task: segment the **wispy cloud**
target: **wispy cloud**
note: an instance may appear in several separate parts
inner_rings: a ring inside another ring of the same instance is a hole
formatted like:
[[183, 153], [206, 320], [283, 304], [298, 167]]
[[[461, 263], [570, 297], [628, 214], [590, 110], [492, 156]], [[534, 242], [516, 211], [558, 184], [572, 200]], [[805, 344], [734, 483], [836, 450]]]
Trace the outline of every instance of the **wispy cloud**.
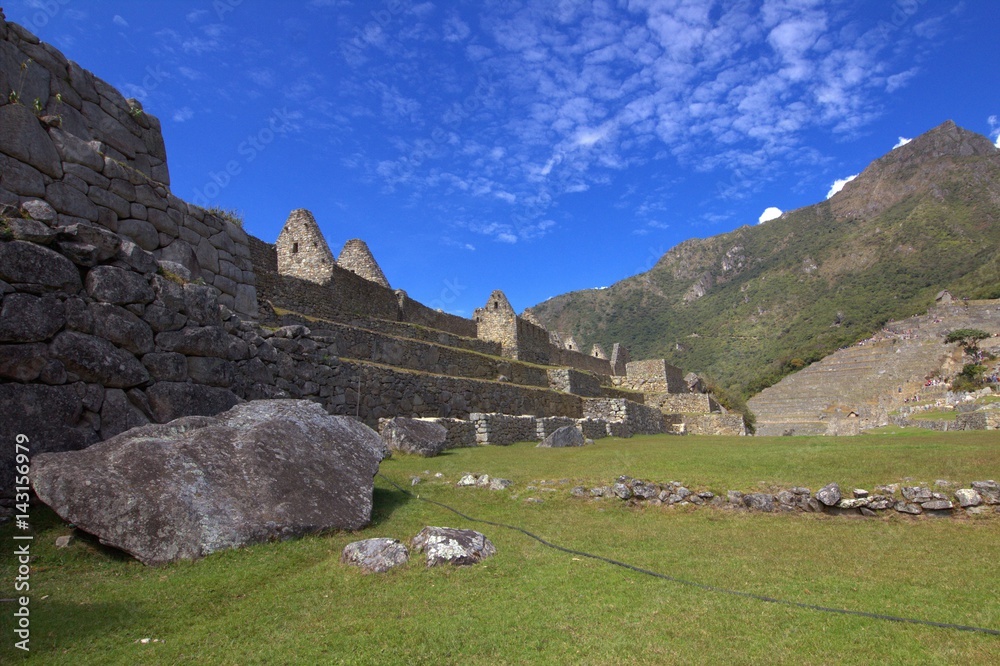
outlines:
[[[844, 178], [835, 180], [831, 186], [825, 198], [829, 199], [842, 190], [845, 185], [858, 177], [859, 174], [854, 174]], [[897, 146], [903, 144], [898, 144]]]
[[897, 143], [892, 148], [895, 149], [905, 145], [909, 143], [913, 139], [900, 136], [899, 135]]

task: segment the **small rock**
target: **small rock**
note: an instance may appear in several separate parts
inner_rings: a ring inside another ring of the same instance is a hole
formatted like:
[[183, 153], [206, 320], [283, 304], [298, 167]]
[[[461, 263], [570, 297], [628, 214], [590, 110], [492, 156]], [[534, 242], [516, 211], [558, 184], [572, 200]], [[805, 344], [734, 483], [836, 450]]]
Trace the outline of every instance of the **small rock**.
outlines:
[[931, 491], [927, 488], [914, 486], [907, 486], [902, 488], [903, 497], [909, 501], [915, 503], [922, 503], [933, 499]]
[[491, 479], [488, 474], [484, 474], [477, 478], [476, 483], [476, 487], [489, 487]]
[[537, 448], [549, 448], [578, 447], [586, 445], [586, 440], [581, 431], [574, 426], [564, 426], [557, 429], [545, 438], [542, 442], [537, 445]]
[[512, 481], [506, 479], [494, 477], [490, 480], [488, 488], [495, 491], [500, 490], [504, 490], [512, 485]]
[[947, 500], [933, 500], [921, 503], [921, 507], [926, 511], [941, 511], [953, 509], [953, 503]]
[[588, 492], [586, 488], [582, 486], [576, 486], [570, 490], [571, 496], [578, 497], [583, 497], [587, 496]]
[[857, 509], [868, 506], [870, 500], [866, 497], [861, 497], [863, 498], [842, 499], [837, 503], [836, 507], [843, 509]]
[[867, 498], [870, 494], [868, 490], [862, 489], [854, 489], [852, 494], [854, 498]]
[[770, 494], [762, 493], [752, 493], [744, 495], [742, 499], [745, 506], [750, 509], [766, 512], [772, 512], [775, 510], [774, 499]]
[[817, 491], [816, 498], [826, 506], [835, 506], [842, 498], [840, 487], [838, 483], [831, 483]]
[[979, 493], [984, 503], [988, 505], [1000, 505], [1000, 484], [993, 480], [986, 481], [977, 481], [972, 483], [972, 488]]
[[486, 536], [474, 530], [427, 526], [412, 540], [413, 548], [418, 552], [425, 552], [427, 559], [427, 566], [431, 567], [443, 564], [458, 566], [475, 564], [497, 553], [495, 546]]
[[631, 490], [625, 483], [620, 482], [615, 484], [612, 489], [614, 494], [618, 497], [623, 500], [627, 500], [631, 498], [633, 494]]
[[903, 501], [900, 501], [895, 504], [895, 509], [897, 512], [915, 515], [921, 514], [922, 510], [920, 506]]
[[739, 491], [729, 490], [727, 493], [727, 503], [737, 505], [742, 505], [743, 493]]
[[341, 563], [359, 567], [368, 572], [383, 573], [393, 568], [407, 563], [409, 559], [409, 551], [399, 540], [388, 538], [373, 538], [351, 543], [344, 548], [340, 559]]
[[476, 486], [477, 477], [471, 474], [467, 474], [460, 478], [456, 485], [462, 487]]
[[982, 502], [982, 498], [976, 490], [969, 488], [956, 490], [954, 494], [957, 501], [962, 508], [974, 507], [980, 505]]
[[861, 514], [867, 517], [874, 517], [878, 515], [876, 512], [867, 507], [861, 507], [860, 510]]
[[67, 548], [71, 545], [75, 538], [71, 535], [64, 535], [56, 538], [55, 543], [55, 547], [59, 549]]

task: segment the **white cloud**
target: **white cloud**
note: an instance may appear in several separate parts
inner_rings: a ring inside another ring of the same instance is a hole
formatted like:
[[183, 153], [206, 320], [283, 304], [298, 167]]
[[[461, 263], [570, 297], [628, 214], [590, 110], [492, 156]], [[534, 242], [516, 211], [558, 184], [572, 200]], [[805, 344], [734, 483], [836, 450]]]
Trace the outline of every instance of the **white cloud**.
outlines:
[[185, 106], [175, 111], [172, 117], [173, 121], [178, 122], [184, 122], [191, 119], [194, 115], [193, 110], [189, 107]]
[[858, 177], [859, 174], [854, 174], [844, 178], [835, 180], [831, 186], [825, 198], [829, 199], [842, 190], [845, 185]]
[[893, 150], [909, 143], [913, 139], [900, 136], [899, 135], [897, 143], [893, 146]]
[[1000, 119], [995, 115], [990, 115], [987, 120], [990, 128], [989, 136], [995, 139], [994, 145], [998, 148], [1000, 148]]
[[120, 15], [115, 15], [112, 20], [115, 25], [125, 28], [129, 27], [129, 23]]
[[772, 206], [765, 209], [759, 217], [758, 220], [758, 224], [762, 224], [768, 221], [779, 218], [784, 213], [781, 209]]

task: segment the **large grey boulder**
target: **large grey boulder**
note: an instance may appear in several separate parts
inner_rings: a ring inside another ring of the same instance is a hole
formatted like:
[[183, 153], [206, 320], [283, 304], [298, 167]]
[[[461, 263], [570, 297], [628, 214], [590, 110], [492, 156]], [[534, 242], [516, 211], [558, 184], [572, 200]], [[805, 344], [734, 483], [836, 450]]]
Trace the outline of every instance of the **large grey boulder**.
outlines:
[[409, 559], [409, 551], [399, 540], [388, 538], [372, 538], [348, 544], [344, 549], [340, 559], [341, 563], [357, 566], [367, 572], [383, 573], [393, 568], [407, 563]]
[[150, 565], [202, 557], [216, 551], [331, 529], [358, 530], [370, 521], [374, 477], [381, 459], [381, 439], [369, 428], [349, 418], [328, 415], [318, 404], [306, 401], [268, 400], [242, 404], [216, 417], [184, 417], [167, 424], [138, 427], [81, 451], [36, 455], [32, 461], [32, 483], [39, 498], [70, 523]]
[[380, 428], [380, 433], [390, 451], [395, 451], [427, 457], [437, 456], [445, 449], [448, 430], [443, 425], [431, 421], [402, 417], [395, 417], [384, 421]]
[[542, 442], [537, 445], [537, 448], [549, 448], [578, 447], [586, 445], [586, 440], [580, 430], [574, 426], [562, 426], [546, 437]]
[[482, 534], [474, 530], [427, 526], [413, 540], [412, 544], [415, 551], [426, 553], [427, 567], [431, 567], [446, 564], [458, 566], [475, 564], [495, 554], [496, 549], [492, 542]]

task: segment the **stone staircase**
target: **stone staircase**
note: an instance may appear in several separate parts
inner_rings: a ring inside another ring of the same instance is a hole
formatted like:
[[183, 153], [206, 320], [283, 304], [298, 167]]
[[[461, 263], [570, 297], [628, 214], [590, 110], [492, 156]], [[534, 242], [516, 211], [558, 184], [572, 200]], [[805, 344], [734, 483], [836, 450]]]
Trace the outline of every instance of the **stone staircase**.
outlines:
[[925, 381], [934, 374], [951, 375], [962, 367], [961, 350], [955, 345], [946, 345], [941, 342], [948, 332], [962, 328], [978, 328], [994, 333], [1000, 332], [1000, 301], [982, 301], [967, 304], [937, 306], [926, 314], [889, 324], [875, 337], [852, 347], [840, 350], [770, 387], [747, 402], [757, 419], [757, 435], [819, 435], [843, 432], [843, 419], [857, 419], [858, 429], [887, 424], [889, 413], [903, 404], [906, 399], [918, 396], [925, 399], [943, 391], [943, 387], [924, 387]]

